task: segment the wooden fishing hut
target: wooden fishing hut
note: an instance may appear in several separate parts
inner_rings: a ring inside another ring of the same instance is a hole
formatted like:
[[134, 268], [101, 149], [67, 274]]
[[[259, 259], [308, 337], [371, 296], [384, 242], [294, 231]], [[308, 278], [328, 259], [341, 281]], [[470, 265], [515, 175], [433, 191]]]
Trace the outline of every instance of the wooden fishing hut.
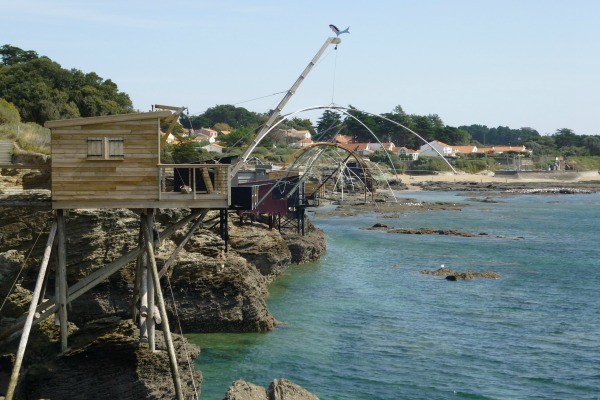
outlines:
[[[306, 197], [305, 183], [301, 171], [269, 171], [265, 173], [261, 169], [256, 176], [262, 178], [254, 180], [250, 179], [240, 180], [237, 186], [232, 187], [232, 199], [230, 209], [236, 210], [242, 221], [245, 216], [250, 216], [254, 219], [259, 215], [267, 215], [270, 229], [272, 229], [277, 221], [278, 230], [291, 223], [295, 223], [298, 233], [304, 234], [304, 228], [305, 208], [316, 205]], [[249, 176], [248, 171], [239, 171]]]
[[[45, 126], [51, 129], [52, 162], [51, 166], [52, 182], [52, 209], [97, 208], [209, 208], [226, 209], [229, 204], [230, 188], [228, 176], [228, 165], [208, 164], [162, 164], [160, 158], [162, 136], [160, 127], [174, 114], [169, 111], [152, 112], [73, 119], [46, 122]], [[174, 173], [175, 169], [186, 169], [186, 179], [183, 183], [189, 190], [181, 192], [181, 186], [167, 189], [163, 178]], [[204, 184], [201, 188], [196, 186], [200, 178]]]
[[[177, 399], [183, 399], [180, 378], [159, 278], [174, 261], [178, 253], [202, 222], [209, 209], [217, 209], [226, 217], [230, 201], [231, 190], [228, 165], [210, 164], [161, 164], [161, 146], [166, 138], [160, 127], [174, 125], [179, 115], [169, 111], [162, 111], [50, 121], [45, 124], [51, 131], [51, 175], [52, 207], [55, 217], [49, 235], [29, 310], [11, 327], [0, 334], [0, 340], [22, 330], [21, 338], [6, 397], [13, 399], [25, 350], [32, 326], [57, 313], [60, 326], [61, 348], [63, 352], [68, 350], [67, 305], [133, 261], [137, 262], [132, 309], [133, 319], [139, 323], [140, 337], [147, 341], [150, 351], [155, 351], [155, 322], [162, 324]], [[140, 241], [138, 247], [69, 286], [67, 282], [67, 269], [68, 251], [65, 213], [71, 209], [113, 209], [131, 208], [140, 215]], [[155, 245], [192, 221], [192, 228], [159, 272], [154, 253]], [[154, 226], [154, 212], [160, 208], [192, 208], [190, 215], [159, 233]], [[41, 293], [48, 276], [46, 272], [55, 240], [57, 244], [56, 289], [54, 298], [40, 302]], [[186, 170], [186, 178], [179, 187], [169, 186], [165, 182], [178, 171]]]

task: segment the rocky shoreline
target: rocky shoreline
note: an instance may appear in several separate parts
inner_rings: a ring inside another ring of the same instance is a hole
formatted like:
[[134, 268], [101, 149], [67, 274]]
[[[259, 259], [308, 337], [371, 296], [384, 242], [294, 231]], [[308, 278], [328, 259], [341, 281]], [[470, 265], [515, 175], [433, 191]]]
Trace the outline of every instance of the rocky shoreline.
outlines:
[[[136, 329], [131, 318], [131, 304], [135, 265], [127, 265], [108, 279], [72, 303], [69, 312], [70, 330], [69, 351], [57, 356], [59, 349], [57, 327], [48, 319], [33, 331], [22, 372], [21, 396], [25, 398], [86, 398], [103, 397], [127, 399], [152, 398], [172, 398], [168, 358], [158, 337], [158, 352], [151, 355], [135, 336]], [[224, 251], [224, 242], [217, 233], [207, 227], [201, 228], [185, 246], [162, 286], [165, 294], [172, 290], [175, 302], [166, 301], [171, 328], [175, 332], [263, 332], [274, 328], [277, 322], [267, 309], [268, 284], [291, 264], [317, 260], [324, 253], [326, 240], [323, 232], [307, 223], [305, 237], [290, 231], [279, 232], [260, 222], [242, 226], [232, 218], [229, 228], [230, 244], [228, 253]], [[13, 323], [28, 307], [51, 217], [48, 191], [6, 191], [0, 197], [0, 292], [4, 300], [18, 274], [18, 283], [0, 311], [0, 332]], [[131, 210], [77, 210], [69, 213], [67, 220], [67, 281], [71, 284], [137, 246], [139, 227], [139, 216]], [[18, 339], [0, 344], [0, 388], [5, 389]], [[200, 350], [188, 343], [182, 335], [175, 334], [181, 371], [188, 370], [186, 357], [196, 358]], [[182, 229], [155, 249], [159, 266], [185, 237], [186, 229]], [[189, 210], [162, 210], [155, 217], [159, 231], [184, 217]], [[73, 378], [80, 382], [77, 396], [67, 396], [66, 388], [73, 388]], [[191, 374], [184, 377], [188, 394], [193, 394]], [[53, 296], [54, 283], [49, 282], [46, 297]], [[26, 204], [31, 199], [30, 207], [14, 207], [15, 204]], [[202, 375], [198, 373], [195, 380], [200, 385]], [[54, 260], [49, 269], [54, 270]]]
[[[172, 290], [176, 302], [168, 301], [167, 307], [184, 382], [184, 391], [190, 396], [200, 391], [201, 373], [190, 369], [186, 360], [196, 358], [201, 351], [178, 332], [263, 332], [274, 328], [278, 323], [266, 306], [269, 284], [291, 264], [317, 260], [325, 250], [325, 235], [308, 222], [305, 236], [298, 235], [292, 230], [279, 233], [260, 221], [243, 225], [236, 221], [229, 226], [229, 251], [225, 253], [223, 240], [212, 229], [201, 228], [185, 246], [163, 285], [165, 294]], [[174, 397], [162, 335], [157, 331], [158, 352], [151, 354], [136, 335], [137, 329], [131, 318], [131, 301], [135, 266], [129, 265], [74, 302], [69, 311], [70, 328], [69, 351], [58, 356], [58, 332], [50, 318], [34, 330], [26, 356], [21, 396], [25, 398], [88, 398], [101, 396], [129, 399], [145, 398], [158, 399]], [[27, 309], [51, 216], [48, 190], [8, 189], [0, 190], [0, 292], [4, 298], [16, 276], [20, 274], [19, 283], [0, 310], [0, 333]], [[139, 215], [129, 210], [80, 210], [71, 212], [68, 218], [68, 282], [72, 283], [138, 245]], [[599, 192], [600, 182], [561, 182], [560, 186], [543, 182], [443, 182], [425, 181], [416, 184], [422, 190], [443, 190], [485, 194], [485, 198], [472, 198], [473, 201], [498, 202], [499, 197], [517, 194], [540, 193], [555, 195]], [[335, 209], [317, 210], [316, 215], [347, 217], [373, 211], [383, 218], [397, 218], [401, 213], [463, 209], [468, 203], [421, 202], [408, 198], [393, 198], [389, 192], [382, 191], [366, 203], [362, 194], [346, 196], [343, 203], [338, 195], [331, 195], [323, 202], [338, 205]], [[285, 398], [314, 399], [314, 395], [285, 380], [276, 380], [267, 390], [241, 380], [233, 384], [226, 398], [232, 400]], [[379, 224], [365, 229], [382, 230], [397, 234], [436, 234], [469, 237], [490, 237], [486, 234], [425, 228], [397, 229]], [[5, 389], [13, 360], [16, 340], [0, 344], [0, 388]], [[447, 269], [421, 272], [454, 280], [480, 278], [499, 278], [492, 272], [458, 272]], [[160, 265], [184, 238], [186, 230], [182, 229], [155, 250]], [[163, 228], [184, 217], [189, 210], [164, 210], [156, 215], [157, 227]], [[0, 177], [0, 185], [13, 186], [34, 180], [5, 175]], [[52, 281], [47, 291], [47, 297], [54, 295]], [[79, 389], [78, 394], [69, 393], [75, 384]]]
[[516, 181], [504, 182], [487, 182], [459, 181], [455, 182], [445, 181], [436, 181], [432, 180], [418, 183], [415, 186], [427, 191], [447, 191], [470, 192], [497, 192], [498, 195], [507, 194], [580, 194], [595, 193], [600, 191], [600, 180], [587, 181], [535, 182]]

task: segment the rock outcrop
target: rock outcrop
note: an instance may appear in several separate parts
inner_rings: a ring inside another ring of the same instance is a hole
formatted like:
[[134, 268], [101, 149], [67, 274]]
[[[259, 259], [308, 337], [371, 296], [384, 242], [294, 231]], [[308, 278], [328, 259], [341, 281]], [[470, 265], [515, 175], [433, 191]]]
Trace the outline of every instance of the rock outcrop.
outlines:
[[445, 279], [450, 281], [465, 280], [469, 280], [477, 278], [497, 279], [501, 276], [497, 273], [492, 271], [488, 271], [484, 272], [474, 271], [458, 272], [451, 269], [442, 267], [436, 270], [425, 270], [419, 271], [423, 274], [445, 277]]
[[[153, 399], [174, 397], [171, 387], [168, 359], [162, 347], [162, 338], [157, 328], [158, 352], [151, 354], [139, 343], [138, 330], [130, 319], [135, 277], [135, 263], [130, 263], [88, 292], [72, 302], [69, 309], [69, 351], [57, 357], [59, 336], [51, 317], [39, 324], [32, 334], [23, 368], [24, 380], [20, 386], [26, 398], [146, 398]], [[283, 272], [290, 262], [303, 262], [316, 260], [325, 251], [325, 238], [322, 232], [309, 225], [305, 237], [289, 233], [283, 235], [259, 223], [249, 226], [229, 225], [230, 244], [229, 252], [224, 252], [224, 242], [212, 229], [200, 229], [181, 251], [178, 258], [162, 281], [172, 331], [197, 332], [262, 332], [272, 329], [277, 322], [266, 307], [267, 285], [275, 277]], [[16, 193], [0, 188], [0, 294], [4, 299], [16, 280], [16, 285], [0, 313], [0, 331], [13, 324], [28, 306], [50, 226], [49, 192], [41, 190]], [[67, 215], [67, 279], [69, 286], [138, 246], [140, 216], [131, 210], [75, 210]], [[185, 227], [168, 239], [159, 237], [161, 244], [155, 250], [159, 268], [183, 239], [187, 231]], [[181, 219], [190, 210], [161, 210], [154, 216], [158, 232]], [[0, 383], [6, 381], [16, 344], [13, 340], [0, 349], [0, 365], [7, 365], [0, 374]], [[52, 257], [49, 267], [49, 280], [44, 297], [53, 298], [55, 261]], [[192, 395], [191, 377], [189, 373], [184, 378], [187, 394]], [[181, 350], [185, 340], [176, 335], [176, 346]], [[198, 349], [191, 351], [191, 360], [198, 355]], [[177, 358], [182, 362], [187, 359], [183, 353]], [[187, 365], [181, 364], [180, 371], [187, 370]]]
[[[138, 331], [130, 319], [122, 321], [115, 317], [91, 322], [70, 337], [70, 349], [65, 353], [53, 358], [49, 362], [32, 364], [23, 373], [22, 383], [20, 384], [21, 394], [23, 398], [72, 399], [110, 398], [119, 399], [168, 399], [176, 397], [171, 376], [168, 355], [165, 348], [162, 333], [158, 329], [156, 334], [157, 351], [153, 353], [144, 345], [139, 342]], [[202, 378], [200, 371], [191, 371], [186, 360], [196, 358], [199, 353], [198, 347], [187, 342], [185, 338], [179, 335], [174, 335], [174, 346], [177, 354], [184, 398], [195, 398], [194, 394], [199, 391]]]
[[228, 391], [224, 400], [318, 400], [318, 397], [292, 382], [285, 379], [275, 379], [266, 390], [262, 387], [240, 380], [234, 382]]

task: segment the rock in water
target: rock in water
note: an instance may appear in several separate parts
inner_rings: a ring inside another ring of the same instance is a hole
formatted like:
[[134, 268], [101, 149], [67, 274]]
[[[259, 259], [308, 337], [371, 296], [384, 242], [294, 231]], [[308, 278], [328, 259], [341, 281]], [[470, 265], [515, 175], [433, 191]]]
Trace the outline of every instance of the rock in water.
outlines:
[[285, 379], [275, 379], [270, 385], [268, 390], [254, 384], [239, 380], [233, 383], [229, 389], [224, 400], [319, 400], [319, 398], [305, 389]]

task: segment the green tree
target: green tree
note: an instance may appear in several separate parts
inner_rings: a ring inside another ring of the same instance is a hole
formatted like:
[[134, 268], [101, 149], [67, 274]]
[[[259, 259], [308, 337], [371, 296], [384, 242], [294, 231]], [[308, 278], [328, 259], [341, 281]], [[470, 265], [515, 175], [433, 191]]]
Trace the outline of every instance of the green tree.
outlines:
[[595, 135], [597, 136], [588, 136], [583, 139], [583, 144], [586, 148], [588, 150], [589, 154], [593, 156], [597, 156], [600, 155], [600, 136]]
[[134, 108], [128, 95], [118, 91], [117, 85], [109, 79], [105, 81], [93, 72], [86, 74], [76, 69], [68, 70], [64, 69], [57, 63], [46, 57], [10, 48], [8, 52], [4, 45], [3, 63], [0, 67], [0, 96], [16, 106], [23, 120], [43, 124], [46, 120], [69, 118], [81, 116], [87, 117], [93, 116], [132, 112]]
[[237, 129], [250, 126], [258, 126], [262, 123], [264, 118], [260, 115], [256, 113], [248, 111], [248, 110], [242, 107], [236, 107], [232, 105], [218, 105], [208, 109], [203, 113], [203, 117], [207, 119], [209, 124], [205, 126], [213, 126], [218, 123], [225, 123], [231, 126], [232, 128]]
[[218, 141], [226, 147], [241, 147], [247, 145], [251, 142], [255, 135], [254, 129], [247, 127], [236, 129], [227, 135], [222, 135], [222, 134], [217, 137]]
[[17, 47], [7, 44], [0, 47], [0, 57], [2, 60], [2, 65], [8, 66], [24, 62], [30, 61], [39, 57], [35, 51], [26, 51], [21, 49]]
[[490, 130], [487, 126], [483, 125], [474, 124], [469, 126], [460, 126], [457, 128], [466, 131], [471, 135], [472, 139], [480, 144], [485, 146], [489, 145], [491, 137], [490, 136]]
[[579, 146], [583, 145], [583, 138], [575, 134], [573, 130], [567, 128], [559, 129], [552, 135], [556, 144], [558, 148], [575, 146]]
[[316, 130], [320, 140], [328, 140], [332, 139], [335, 134], [341, 129], [342, 125], [342, 119], [339, 113], [331, 110], [325, 110], [322, 115], [317, 121]]
[[233, 130], [233, 129], [229, 124], [222, 122], [214, 124], [213, 129], [217, 131], [218, 132], [229, 132]]
[[181, 164], [195, 162], [200, 161], [207, 152], [202, 147], [201, 143], [189, 140], [187, 141], [182, 141], [174, 145], [170, 148], [171, 152], [171, 156], [174, 163]]
[[392, 152], [383, 150], [379, 150], [370, 155], [369, 158], [370, 161], [375, 162], [382, 163], [392, 168], [398, 172], [404, 171], [406, 168], [406, 163], [401, 160], [398, 155]]
[[[381, 121], [380, 126], [381, 131], [388, 135], [390, 140], [397, 146], [412, 148], [417, 148], [420, 146], [418, 137], [417, 137], [411, 132], [408, 129], [414, 130], [414, 125], [410, 116], [406, 114], [400, 105], [398, 105], [389, 113], [382, 114], [382, 116], [397, 123], [397, 124], [384, 120]], [[403, 126], [396, 125], [398, 124]]]
[[377, 141], [373, 136], [379, 137], [378, 132], [379, 134], [380, 119], [371, 115], [362, 112], [350, 105], [348, 112], [351, 116], [346, 116], [344, 123], [343, 133], [352, 137], [358, 142]]
[[471, 142], [472, 136], [466, 131], [458, 128], [446, 126], [442, 128], [437, 128], [435, 134], [436, 139], [448, 144], [453, 145], [467, 145]]
[[289, 121], [287, 125], [291, 128], [298, 130], [308, 130], [313, 136], [315, 133], [315, 128], [314, 128], [311, 120], [307, 118], [302, 119], [302, 118], [295, 117]]
[[180, 122], [185, 129], [190, 129], [197, 130], [201, 128], [206, 127], [215, 126], [202, 114], [200, 115], [189, 116], [183, 115], [180, 118]]
[[11, 103], [1, 98], [0, 99], [0, 124], [11, 123], [19, 123], [21, 119], [18, 111], [16, 107]]
[[415, 132], [422, 136], [426, 141], [431, 141], [436, 139], [435, 133], [436, 131], [436, 127], [433, 121], [425, 116], [411, 115], [411, 120], [413, 124]]

